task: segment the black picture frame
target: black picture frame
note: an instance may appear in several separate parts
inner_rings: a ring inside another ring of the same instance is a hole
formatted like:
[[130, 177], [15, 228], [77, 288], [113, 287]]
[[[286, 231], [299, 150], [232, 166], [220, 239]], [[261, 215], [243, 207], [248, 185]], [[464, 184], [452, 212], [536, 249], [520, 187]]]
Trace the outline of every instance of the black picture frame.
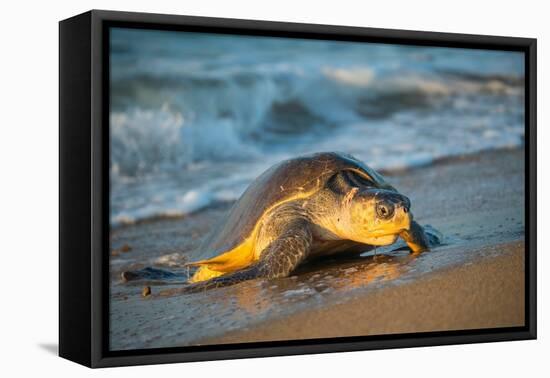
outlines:
[[[536, 338], [536, 68], [536, 39], [479, 35], [457, 34], [275, 22], [92, 10], [59, 23], [59, 172], [59, 213], [59, 356], [90, 367], [101, 367], [304, 354], [471, 343], [532, 339]], [[158, 29], [339, 40], [517, 51], [525, 52], [525, 81], [526, 213], [525, 225], [526, 259], [526, 283], [525, 326], [521, 327], [340, 338], [153, 349], [113, 352], [108, 350], [109, 303], [108, 299], [109, 201], [109, 149], [108, 114], [109, 104], [108, 67], [108, 29], [113, 26]]]

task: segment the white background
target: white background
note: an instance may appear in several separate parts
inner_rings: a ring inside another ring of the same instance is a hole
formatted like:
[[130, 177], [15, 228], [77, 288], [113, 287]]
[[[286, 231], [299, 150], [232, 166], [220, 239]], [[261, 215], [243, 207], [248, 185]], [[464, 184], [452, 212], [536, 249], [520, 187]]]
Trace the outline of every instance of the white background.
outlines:
[[[3, 3], [0, 39], [0, 85], [2, 96], [0, 110], [0, 248], [1, 252], [0, 287], [0, 373], [3, 377], [47, 375], [65, 376], [198, 377], [316, 376], [346, 376], [351, 375], [377, 377], [406, 376], [439, 377], [500, 376], [549, 376], [550, 349], [547, 300], [549, 279], [548, 258], [548, 218], [543, 215], [550, 212], [549, 201], [542, 196], [550, 190], [545, 165], [549, 158], [547, 121], [550, 84], [548, 80], [550, 27], [544, 1], [479, 1], [460, 0], [448, 1], [350, 1], [246, 0], [112, 1], [91, 1], [53, 2], [7, 1]], [[538, 37], [538, 54], [539, 215], [538, 219], [539, 241], [538, 299], [539, 341], [514, 342], [317, 355], [95, 370], [87, 369], [55, 356], [57, 340], [58, 154], [58, 21], [93, 8], [225, 17], [436, 31]]]

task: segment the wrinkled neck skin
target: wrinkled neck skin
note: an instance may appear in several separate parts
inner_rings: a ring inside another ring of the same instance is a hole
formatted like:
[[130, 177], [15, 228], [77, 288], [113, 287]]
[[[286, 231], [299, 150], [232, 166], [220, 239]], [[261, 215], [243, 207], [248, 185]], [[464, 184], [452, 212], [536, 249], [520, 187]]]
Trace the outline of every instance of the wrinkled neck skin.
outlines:
[[321, 191], [315, 196], [306, 200], [302, 203], [302, 207], [306, 210], [312, 223], [317, 226], [317, 237], [324, 240], [350, 240], [359, 243], [375, 246], [381, 246], [393, 244], [397, 240], [400, 230], [385, 232], [375, 228], [378, 221], [374, 215], [367, 211], [365, 215], [368, 225], [363, 222], [358, 222], [352, 215], [352, 208], [357, 190], [352, 189], [343, 196], [329, 191]]

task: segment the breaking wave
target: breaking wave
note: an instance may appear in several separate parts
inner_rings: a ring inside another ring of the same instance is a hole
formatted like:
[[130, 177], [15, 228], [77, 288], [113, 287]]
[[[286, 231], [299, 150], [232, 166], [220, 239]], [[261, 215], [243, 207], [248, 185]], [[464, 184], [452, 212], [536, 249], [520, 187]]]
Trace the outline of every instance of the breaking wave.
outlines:
[[185, 215], [220, 201], [236, 199], [251, 180], [264, 169], [280, 159], [316, 151], [341, 151], [354, 154], [376, 169], [403, 169], [427, 164], [444, 157], [522, 144], [524, 125], [524, 91], [523, 58], [520, 53], [416, 47], [252, 37], [199, 35], [191, 33], [155, 32], [120, 29], [113, 31], [111, 45], [111, 222], [118, 224], [159, 216]]

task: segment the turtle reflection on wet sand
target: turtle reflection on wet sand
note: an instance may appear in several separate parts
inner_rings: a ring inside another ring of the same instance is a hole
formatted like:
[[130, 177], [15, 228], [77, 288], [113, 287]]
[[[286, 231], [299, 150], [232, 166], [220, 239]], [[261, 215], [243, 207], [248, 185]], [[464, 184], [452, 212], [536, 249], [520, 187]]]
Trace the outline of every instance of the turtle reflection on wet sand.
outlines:
[[[180, 292], [188, 293], [226, 286], [256, 278], [275, 279], [289, 276], [296, 268], [310, 260], [323, 256], [348, 257], [396, 242], [399, 237], [405, 241], [412, 253], [420, 253], [439, 243], [440, 237], [436, 230], [423, 228], [413, 219], [410, 200], [385, 181], [381, 175], [350, 155], [330, 152], [303, 156], [278, 163], [256, 178], [220, 223], [191, 258], [188, 266], [198, 268]], [[125, 281], [141, 278], [148, 273], [143, 272], [123, 272], [122, 277]]]

